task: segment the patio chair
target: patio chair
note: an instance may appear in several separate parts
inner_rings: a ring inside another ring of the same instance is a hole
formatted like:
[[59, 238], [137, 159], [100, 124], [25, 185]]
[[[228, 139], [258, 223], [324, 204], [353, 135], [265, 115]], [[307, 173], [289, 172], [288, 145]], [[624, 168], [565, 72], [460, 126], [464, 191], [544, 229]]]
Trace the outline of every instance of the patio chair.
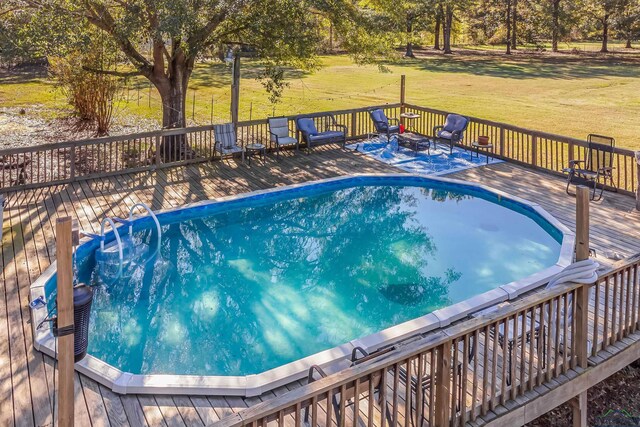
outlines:
[[469, 123], [469, 119], [463, 116], [455, 114], [448, 114], [444, 125], [433, 127], [433, 133], [434, 141], [438, 142], [442, 141], [447, 142], [450, 146], [450, 154], [452, 154], [454, 144], [459, 143], [463, 139], [465, 131]]
[[228, 155], [232, 156], [236, 153], [242, 153], [242, 160], [244, 163], [245, 149], [238, 144], [238, 140], [234, 125], [231, 123], [226, 124], [214, 125], [215, 149], [216, 152], [220, 153], [221, 157]]
[[291, 137], [289, 129], [288, 118], [284, 117], [279, 118], [269, 118], [268, 121], [270, 133], [270, 139], [276, 146], [276, 156], [279, 157], [280, 147], [283, 146], [288, 146], [295, 145], [298, 152], [299, 144], [297, 138]]
[[[569, 161], [569, 167], [562, 170], [568, 174], [566, 192], [570, 195], [574, 195], [570, 190], [571, 185], [585, 185], [591, 189], [591, 200], [598, 201], [602, 199], [604, 189], [607, 184], [613, 186], [613, 178], [612, 174], [615, 142], [615, 138], [593, 134], [589, 134], [587, 139], [586, 156], [585, 160], [573, 160]], [[599, 195], [597, 191], [599, 185], [600, 189]]]
[[[338, 124], [334, 116], [329, 114], [319, 117], [297, 117], [296, 122], [297, 130], [301, 133], [303, 141], [305, 142], [308, 151], [315, 145], [327, 143], [338, 142], [342, 143], [343, 149], [346, 144], [347, 129], [346, 126]], [[324, 126], [320, 132], [316, 126], [316, 119], [318, 119], [318, 123]]]
[[[373, 122], [376, 132], [380, 135], [384, 134], [387, 138], [387, 141], [389, 141], [392, 134], [399, 134], [400, 130], [400, 121], [396, 118], [388, 118], [385, 113], [383, 109], [379, 109], [369, 110], [369, 114]], [[391, 126], [390, 122], [396, 123]]]

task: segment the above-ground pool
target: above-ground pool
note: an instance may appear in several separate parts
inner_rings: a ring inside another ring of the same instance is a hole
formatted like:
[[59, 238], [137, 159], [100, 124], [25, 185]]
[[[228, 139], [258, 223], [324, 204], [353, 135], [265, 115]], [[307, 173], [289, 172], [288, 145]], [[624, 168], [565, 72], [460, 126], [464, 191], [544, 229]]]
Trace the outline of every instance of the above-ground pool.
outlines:
[[[161, 392], [257, 394], [304, 375], [310, 364], [326, 364], [346, 356], [356, 346], [371, 349], [448, 324], [486, 306], [504, 301], [535, 287], [570, 262], [573, 249], [572, 234], [535, 205], [470, 184], [408, 175], [383, 175], [340, 178], [198, 204], [157, 214], [163, 229], [161, 241], [149, 217], [135, 221], [132, 236], [122, 227], [125, 261], [122, 267], [111, 252], [100, 252], [98, 240], [87, 240], [77, 250], [77, 269], [79, 281], [95, 286], [89, 338], [89, 357], [79, 363], [79, 369], [119, 392]], [[44, 294], [52, 308], [55, 288], [55, 270], [50, 270], [32, 288], [32, 299]], [[49, 331], [37, 330], [36, 347], [50, 352], [53, 340]], [[46, 314], [43, 308], [34, 312], [36, 318]]]

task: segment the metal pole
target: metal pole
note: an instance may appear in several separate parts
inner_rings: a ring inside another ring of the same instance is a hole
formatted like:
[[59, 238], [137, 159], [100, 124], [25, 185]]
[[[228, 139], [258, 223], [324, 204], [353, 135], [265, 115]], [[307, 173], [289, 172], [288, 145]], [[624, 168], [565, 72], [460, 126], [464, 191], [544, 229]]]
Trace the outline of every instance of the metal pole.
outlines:
[[236, 129], [239, 118], [239, 108], [240, 86], [240, 56], [239, 52], [235, 52], [234, 57], [232, 75], [231, 111], [231, 119], [233, 124]]

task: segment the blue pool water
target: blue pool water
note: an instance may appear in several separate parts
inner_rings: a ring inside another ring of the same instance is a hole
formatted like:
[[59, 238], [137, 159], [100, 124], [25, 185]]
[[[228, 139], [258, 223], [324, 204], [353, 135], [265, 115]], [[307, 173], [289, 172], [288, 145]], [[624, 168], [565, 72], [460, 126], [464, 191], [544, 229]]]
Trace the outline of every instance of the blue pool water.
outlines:
[[417, 317], [532, 274], [558, 262], [561, 233], [525, 207], [482, 191], [428, 180], [397, 178], [361, 178], [187, 209], [160, 215], [163, 232], [158, 255], [154, 255], [157, 236], [151, 221], [141, 221], [128, 239], [133, 259], [117, 280], [107, 264], [96, 264], [96, 242], [78, 250], [79, 278], [97, 287], [91, 323], [89, 353], [122, 370], [137, 374], [245, 375], [262, 372]]
[[398, 146], [396, 136], [391, 138], [391, 143], [387, 143], [386, 138], [376, 138], [363, 142], [352, 144], [347, 147], [364, 153], [382, 162], [411, 173], [435, 176], [441, 176], [475, 167], [503, 162], [491, 157], [487, 158], [486, 153], [482, 150], [478, 156], [470, 151], [455, 147], [451, 151], [447, 144], [432, 144], [429, 151], [422, 149], [416, 153], [411, 147]]

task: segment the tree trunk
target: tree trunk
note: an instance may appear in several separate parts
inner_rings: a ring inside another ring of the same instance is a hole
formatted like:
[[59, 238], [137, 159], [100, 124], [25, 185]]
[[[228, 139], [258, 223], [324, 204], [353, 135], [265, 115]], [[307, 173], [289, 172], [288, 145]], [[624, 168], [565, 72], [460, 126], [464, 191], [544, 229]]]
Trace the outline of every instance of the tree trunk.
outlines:
[[506, 54], [509, 55], [511, 54], [511, 22], [512, 24], [511, 17], [511, 0], [507, 0], [506, 5], [506, 20], [505, 18], [507, 30], [506, 39]]
[[406, 29], [406, 38], [407, 36], [405, 57], [410, 58], [415, 58], [413, 50], [412, 38], [413, 34], [413, 16], [407, 14]]
[[603, 22], [602, 43], [601, 52], [603, 53], [607, 53], [608, 51], [608, 39], [609, 19], [609, 15], [610, 14], [606, 13], [603, 18], [602, 24]]
[[451, 35], [453, 16], [453, 11], [451, 6], [447, 3], [444, 19], [443, 38], [444, 36], [444, 54], [452, 54], [451, 45]]
[[332, 53], [333, 51], [333, 24], [331, 21], [329, 31], [329, 48]]
[[[193, 67], [194, 58], [187, 59], [183, 53], [178, 53], [172, 57], [171, 61], [168, 65], [169, 71], [168, 76], [152, 74], [149, 78], [156, 87], [161, 97], [163, 118], [162, 124], [164, 129], [182, 128], [186, 127], [186, 94], [189, 80]], [[158, 154], [163, 162], [170, 162], [192, 157], [192, 151], [188, 146], [184, 135], [164, 137], [160, 145], [160, 150]]]
[[440, 38], [441, 20], [441, 16], [439, 12], [436, 16], [435, 29], [434, 50], [440, 50]]
[[513, 2], [512, 14], [511, 37], [510, 44], [511, 42], [511, 49], [516, 50], [517, 48], [517, 0], [512, 0]]
[[626, 47], [627, 49], [631, 49], [632, 47], [632, 42], [631, 38], [628, 38], [626, 42]]
[[560, 0], [553, 0], [552, 21], [552, 52], [558, 52], [559, 34], [559, 24], [560, 4]]

